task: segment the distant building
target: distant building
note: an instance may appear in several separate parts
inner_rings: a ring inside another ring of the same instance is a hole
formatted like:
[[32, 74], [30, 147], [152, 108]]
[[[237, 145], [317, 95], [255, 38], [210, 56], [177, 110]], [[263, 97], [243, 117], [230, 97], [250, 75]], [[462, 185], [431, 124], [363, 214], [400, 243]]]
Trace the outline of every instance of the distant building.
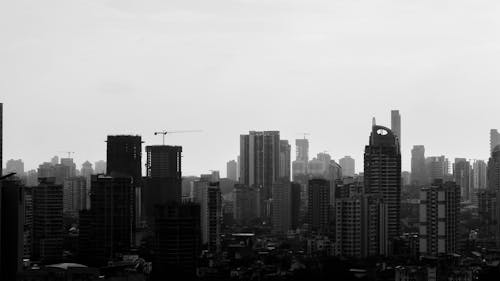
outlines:
[[272, 191], [272, 196], [273, 200], [272, 205], [272, 226], [273, 232], [282, 234], [287, 232], [291, 229], [292, 213], [292, 182], [282, 182], [273, 184]]
[[444, 183], [440, 180], [436, 180], [430, 187], [422, 188], [420, 194], [420, 213], [419, 217], [420, 225], [420, 254], [423, 255], [436, 257], [441, 255], [452, 254], [456, 253], [457, 247], [460, 199], [460, 188], [455, 182], [448, 182]]
[[469, 162], [464, 158], [455, 158], [455, 162], [453, 166], [453, 171], [454, 181], [460, 186], [461, 190], [461, 194], [462, 200], [467, 201], [471, 201], [472, 197], [471, 178], [471, 167]]
[[210, 252], [214, 253], [219, 251], [221, 246], [221, 241], [220, 234], [221, 236], [222, 213], [222, 198], [218, 180], [214, 182], [207, 179], [201, 179], [195, 183], [196, 189], [195, 203], [200, 204], [200, 218], [202, 243], [207, 246], [207, 248]]
[[312, 230], [322, 233], [326, 233], [329, 231], [330, 215], [330, 181], [323, 179], [310, 179], [308, 186], [308, 199], [307, 218], [307, 222]]
[[107, 165], [106, 161], [102, 160], [100, 160], [94, 163], [95, 171], [94, 173], [97, 174], [106, 174], [106, 167]]
[[24, 249], [24, 253], [23, 257], [28, 259], [32, 257], [33, 235], [33, 225], [34, 227], [33, 221], [34, 217], [33, 210], [34, 212], [33, 199], [33, 187], [26, 187], [23, 189], [24, 193], [24, 235], [23, 239]]
[[11, 159], [7, 161], [5, 170], [7, 174], [12, 172], [16, 173], [18, 177], [20, 177], [24, 175], [24, 164], [22, 160], [20, 159], [17, 160]]
[[431, 183], [435, 181], [436, 179], [445, 180], [448, 174], [448, 159], [445, 158], [445, 156], [431, 156], [433, 157], [428, 157], [426, 158], [427, 176], [428, 177], [427, 182]]
[[411, 173], [407, 171], [403, 171], [401, 172], [402, 178], [402, 186], [407, 186], [411, 185]]
[[249, 186], [259, 187], [262, 189], [261, 194], [263, 200], [267, 200], [271, 198], [271, 192], [272, 184], [279, 179], [280, 165], [280, 135], [279, 131], [264, 131], [262, 132], [250, 131], [248, 135], [240, 135], [240, 183]]
[[93, 167], [93, 166], [89, 161], [85, 161], [82, 165], [80, 172], [81, 172], [81, 176], [85, 177], [85, 178], [87, 182], [87, 186], [90, 187], [91, 179], [91, 175], [93, 175], [95, 173]]
[[69, 174], [67, 178], [76, 176], [76, 165], [73, 160], [72, 158], [61, 158], [60, 160], [60, 164], [64, 166], [67, 166], [69, 171], [68, 172]]
[[396, 136], [398, 140], [399, 147], [401, 147], [401, 116], [399, 112], [399, 110], [392, 110], [391, 113], [391, 130]]
[[488, 186], [487, 190], [492, 193], [495, 193], [496, 195], [495, 217], [497, 221], [495, 235], [496, 233], [497, 246], [500, 246], [500, 223], [498, 223], [500, 216], [500, 145], [497, 145], [493, 150], [489, 159], [488, 164], [488, 170], [487, 174], [488, 176]]
[[8, 179], [0, 182], [1, 192], [1, 213], [0, 228], [1, 232], [0, 239], [0, 280], [16, 280], [17, 273], [22, 271], [24, 251], [23, 245], [24, 241], [24, 207], [24, 188], [19, 179]]
[[299, 221], [300, 211], [302, 206], [301, 202], [301, 187], [300, 183], [292, 182], [290, 188], [291, 186], [290, 193], [290, 204], [291, 214], [290, 229], [295, 230], [299, 228]]
[[487, 165], [485, 161], [481, 160], [475, 160], [473, 163], [473, 170], [472, 168], [473, 174], [473, 188], [474, 192], [477, 192], [477, 190], [482, 190], [487, 188]]
[[259, 212], [261, 211], [260, 203], [260, 190], [256, 188], [243, 185], [237, 183], [234, 188], [234, 219], [239, 223], [244, 224], [249, 222], [261, 216]]
[[33, 188], [33, 221], [34, 225], [33, 230], [33, 260], [39, 260], [44, 264], [58, 262], [62, 259], [63, 247], [63, 186], [55, 183], [55, 178], [42, 178], [39, 185]]
[[355, 173], [355, 160], [349, 156], [346, 156], [339, 160], [339, 163], [342, 168], [342, 175], [345, 177], [354, 177]]
[[497, 129], [491, 129], [490, 132], [490, 152], [493, 153], [495, 149], [496, 146], [500, 145], [500, 134]]
[[381, 196], [384, 203], [387, 207], [387, 221], [388, 227], [387, 238], [389, 241], [400, 236], [400, 208], [401, 186], [401, 157], [399, 144], [397, 136], [390, 129], [380, 126], [373, 126], [368, 145], [365, 147], [364, 162], [364, 185], [366, 193]]
[[301, 161], [308, 162], [309, 160], [309, 143], [308, 139], [304, 138], [302, 139], [296, 139], [296, 159], [297, 161]]
[[63, 187], [63, 212], [67, 215], [74, 217], [78, 217], [79, 212], [82, 210], [87, 209], [87, 196], [88, 192], [87, 187], [87, 182], [85, 177], [72, 177], [64, 180]]
[[107, 138], [107, 160], [106, 173], [111, 176], [118, 177], [124, 177], [128, 176], [132, 177], [134, 186], [139, 186], [141, 182], [142, 174], [141, 170], [142, 166], [141, 161], [142, 143], [141, 136], [123, 135], [109, 135]]
[[236, 161], [234, 160], [230, 160], [232, 161], [227, 162], [227, 178], [228, 178], [234, 181], [238, 181], [237, 172], [238, 166]]
[[425, 147], [422, 145], [414, 145], [411, 153], [412, 157], [411, 158], [411, 182], [413, 185], [420, 186], [424, 185], [428, 182], [427, 175], [426, 163], [425, 152]]
[[31, 187], [38, 185], [38, 175], [37, 170], [28, 170], [26, 174], [26, 186]]
[[291, 147], [288, 141], [289, 140], [280, 140], [280, 144], [279, 171], [279, 179], [281, 180], [290, 181], [291, 177]]
[[153, 275], [158, 281], [174, 273], [178, 276], [182, 276], [188, 280], [194, 279], [196, 272], [197, 260], [201, 252], [200, 207], [198, 204], [188, 203], [180, 204], [160, 205], [156, 207], [155, 221], [155, 251], [157, 254], [153, 262]]

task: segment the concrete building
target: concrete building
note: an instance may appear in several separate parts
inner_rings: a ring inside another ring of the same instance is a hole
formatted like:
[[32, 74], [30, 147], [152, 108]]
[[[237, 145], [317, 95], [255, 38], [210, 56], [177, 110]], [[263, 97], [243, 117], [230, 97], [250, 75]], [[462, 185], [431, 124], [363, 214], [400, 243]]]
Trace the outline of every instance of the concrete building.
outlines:
[[1, 224], [0, 228], [1, 232], [0, 239], [0, 280], [16, 280], [16, 274], [22, 270], [23, 263], [24, 249], [23, 245], [24, 239], [24, 221], [25, 217], [24, 212], [24, 191], [21, 181], [16, 178], [4, 180], [0, 182], [1, 200]]
[[296, 160], [301, 161], [308, 162], [309, 160], [309, 143], [308, 139], [304, 138], [302, 139], [296, 139]]
[[3, 103], [0, 103], [0, 175], [2, 175], [3, 169]]
[[420, 194], [420, 209], [419, 216], [420, 228], [419, 226], [420, 238], [420, 255], [437, 257], [437, 256], [456, 253], [457, 249], [457, 238], [459, 218], [460, 198], [460, 188], [455, 182], [448, 182], [444, 183], [440, 180], [437, 180], [429, 187], [422, 188]]
[[95, 172], [93, 173], [98, 174], [106, 174], [106, 168], [107, 164], [106, 161], [102, 160], [101, 160], [94, 162]]
[[60, 164], [64, 166], [68, 167], [68, 178], [71, 177], [75, 177], [76, 175], [76, 165], [73, 160], [72, 158], [61, 158], [60, 160]]
[[288, 141], [289, 140], [280, 140], [280, 144], [279, 169], [279, 179], [281, 180], [290, 181], [291, 179], [291, 146]]
[[226, 177], [234, 181], [238, 181], [238, 177], [237, 173], [238, 167], [237, 162], [234, 160], [230, 160], [227, 164], [226, 166], [227, 170]]
[[272, 205], [273, 210], [272, 213], [272, 226], [273, 232], [282, 234], [286, 233], [291, 229], [292, 219], [292, 182], [282, 182], [273, 184], [272, 191], [272, 196], [273, 200]]
[[355, 173], [355, 160], [349, 156], [346, 156], [339, 160], [339, 163], [342, 168], [342, 175], [345, 177], [354, 177]]
[[82, 165], [80, 172], [81, 176], [85, 177], [87, 183], [87, 187], [90, 187], [91, 179], [91, 175], [93, 175], [95, 173], [93, 167], [93, 166], [89, 161], [85, 161]]
[[399, 143], [396, 135], [390, 129], [380, 126], [373, 126], [369, 141], [369, 145], [365, 146], [364, 161], [364, 185], [366, 193], [380, 196], [387, 208], [387, 218], [388, 227], [387, 238], [389, 241], [400, 236], [400, 220], [401, 176], [401, 157]]
[[248, 135], [240, 135], [240, 183], [249, 186], [258, 187], [262, 189], [261, 194], [263, 200], [267, 200], [271, 198], [271, 192], [272, 184], [279, 179], [280, 165], [280, 135], [279, 131], [264, 131], [262, 132], [250, 131]]
[[472, 201], [471, 174], [471, 166], [469, 162], [464, 158], [455, 158], [455, 162], [453, 166], [453, 173], [454, 181], [460, 186], [461, 190], [461, 194], [462, 200], [467, 201]]
[[[495, 193], [496, 194], [495, 218], [497, 222], [500, 217], [500, 161], [500, 145], [497, 145], [493, 150], [489, 159], [488, 164], [488, 169], [487, 173], [488, 179], [488, 186], [487, 190], [491, 193]], [[498, 223], [497, 223], [495, 232], [496, 236], [497, 244], [500, 248], [500, 223]]]
[[221, 236], [222, 212], [222, 199], [220, 187], [218, 181], [210, 181], [210, 178], [204, 178], [194, 182], [195, 191], [194, 202], [200, 205], [200, 216], [201, 230], [202, 244], [206, 246], [211, 253], [220, 252], [221, 242], [220, 234]]
[[260, 189], [239, 184], [236, 184], [234, 188], [234, 220], [241, 224], [245, 224], [261, 216], [259, 212], [261, 211], [260, 202]]
[[427, 178], [426, 160], [425, 155], [425, 147], [422, 145], [414, 145], [410, 155], [412, 155], [411, 160], [411, 182], [413, 185], [420, 186], [427, 184], [428, 179]]
[[141, 170], [142, 166], [141, 162], [142, 144], [141, 136], [123, 135], [109, 135], [107, 138], [107, 160], [106, 173], [111, 176], [118, 177], [132, 177], [134, 186], [140, 186], [142, 175]]
[[12, 172], [16, 173], [18, 177], [20, 177], [24, 175], [24, 164], [22, 160], [21, 159], [13, 160], [15, 159], [11, 159], [7, 161], [5, 170], [7, 174]]
[[473, 192], [477, 192], [479, 190], [483, 190], [487, 188], [487, 169], [488, 167], [485, 161], [481, 160], [475, 160], [473, 163], [473, 169], [472, 167], [473, 175]]
[[427, 182], [431, 183], [435, 181], [436, 179], [445, 180], [448, 174], [449, 166], [448, 159], [445, 158], [445, 156], [431, 156], [433, 157], [428, 157], [426, 158], [427, 176], [428, 177]]
[[33, 228], [34, 224], [33, 223], [34, 215], [33, 210], [34, 212], [33, 199], [33, 186], [23, 188], [24, 194], [24, 235], [23, 239], [24, 249], [24, 253], [23, 257], [29, 260], [32, 256], [33, 236]]
[[330, 182], [325, 179], [310, 179], [308, 186], [308, 199], [307, 218], [307, 222], [312, 230], [321, 233], [326, 233], [329, 231], [330, 215], [330, 210], [331, 206], [330, 201]]
[[399, 112], [399, 110], [391, 110], [391, 130], [396, 136], [399, 142], [399, 147], [401, 147], [401, 116]]
[[62, 259], [63, 249], [63, 186], [55, 183], [55, 178], [41, 178], [39, 185], [33, 188], [33, 260], [39, 260], [44, 264], [58, 262]]
[[491, 129], [490, 132], [490, 153], [493, 153], [495, 149], [496, 146], [500, 145], [500, 134], [497, 129]]
[[63, 184], [63, 210], [64, 214], [77, 218], [80, 211], [86, 209], [87, 209], [87, 195], [88, 197], [87, 181], [85, 177], [72, 177], [65, 180]]

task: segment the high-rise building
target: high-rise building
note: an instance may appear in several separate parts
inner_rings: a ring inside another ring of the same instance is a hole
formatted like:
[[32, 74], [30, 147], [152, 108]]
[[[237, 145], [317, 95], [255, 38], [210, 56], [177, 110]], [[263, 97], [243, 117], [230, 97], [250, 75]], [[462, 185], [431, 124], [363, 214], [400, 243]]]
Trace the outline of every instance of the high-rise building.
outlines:
[[342, 168], [342, 175], [346, 177], [354, 177], [355, 173], [355, 160], [349, 156], [346, 156], [339, 160], [339, 163]]
[[308, 200], [307, 217], [307, 221], [311, 229], [321, 233], [326, 233], [329, 231], [330, 213], [330, 182], [325, 179], [310, 179], [308, 186]]
[[377, 195], [358, 193], [352, 193], [347, 197], [341, 197], [336, 199], [335, 207], [336, 209], [335, 215], [336, 231], [336, 255], [341, 256], [350, 257], [365, 258], [371, 256], [387, 255], [388, 245], [386, 244], [387, 226], [387, 217], [386, 208], [381, 197]]
[[500, 145], [497, 145], [493, 150], [489, 159], [488, 164], [488, 172], [487, 170], [488, 181], [487, 188], [488, 192], [496, 194], [495, 218], [497, 221], [496, 228], [495, 232], [496, 236], [497, 247], [500, 246], [500, 223], [498, 223], [500, 216]]
[[260, 197], [260, 189], [239, 184], [234, 185], [234, 209], [233, 213], [235, 221], [239, 223], [244, 224], [256, 218], [260, 217], [261, 204]]
[[400, 208], [401, 186], [401, 157], [399, 144], [397, 140], [397, 136], [389, 129], [381, 126], [373, 126], [369, 141], [369, 145], [365, 146], [364, 163], [364, 186], [367, 194], [372, 194], [381, 196], [385, 205], [387, 206], [388, 226], [387, 239], [391, 240], [399, 237], [400, 231]]
[[22, 270], [23, 263], [24, 249], [23, 245], [24, 241], [24, 191], [21, 181], [17, 179], [8, 179], [0, 182], [1, 194], [1, 217], [0, 224], [1, 222], [0, 261], [0, 280], [17, 280], [16, 274]]
[[33, 187], [29, 186], [24, 188], [24, 235], [23, 239], [24, 249], [24, 258], [30, 259], [32, 255], [33, 237], [33, 221], [34, 217], [33, 210], [34, 212], [33, 199]]
[[278, 233], [287, 233], [291, 229], [292, 211], [292, 183], [290, 182], [284, 181], [273, 184], [272, 191], [272, 196], [273, 200], [272, 205], [273, 210], [272, 213], [272, 226], [273, 232]]
[[154, 216], [154, 206], [158, 204], [162, 205], [174, 202], [180, 202], [182, 195], [182, 146], [155, 145], [146, 147], [147, 158], [146, 167], [146, 178], [144, 178], [144, 185], [142, 191], [142, 203], [145, 217], [152, 223]]
[[72, 177], [65, 180], [63, 186], [63, 210], [64, 214], [74, 217], [78, 217], [79, 212], [87, 208], [87, 182], [85, 177]]
[[250, 131], [248, 135], [240, 135], [240, 183], [250, 186], [258, 187], [262, 189], [261, 195], [263, 200], [267, 200], [271, 198], [271, 185], [279, 179], [280, 163], [280, 135], [279, 131], [266, 131], [262, 132]]
[[301, 187], [300, 183], [292, 182], [290, 188], [291, 186], [290, 193], [290, 202], [291, 216], [290, 227], [293, 231], [299, 228], [299, 219], [301, 207]]
[[222, 200], [221, 191], [219, 186], [219, 182], [209, 182], [206, 187], [201, 191], [200, 216], [202, 239], [202, 243], [207, 246], [207, 249], [211, 252], [219, 252], [221, 247], [221, 237], [222, 211]]
[[455, 162], [453, 166], [453, 170], [454, 180], [460, 187], [461, 191], [461, 196], [464, 201], [470, 201], [472, 198], [472, 190], [470, 185], [471, 183], [471, 169], [469, 161], [464, 158], [455, 158]]
[[485, 161], [481, 160], [475, 160], [473, 163], [473, 189], [475, 193], [479, 190], [486, 189], [487, 185], [487, 165]]
[[0, 103], [0, 175], [2, 175], [3, 167], [3, 103]]
[[106, 168], [107, 164], [106, 161], [102, 160], [100, 160], [94, 163], [95, 170], [95, 174], [106, 174]]
[[131, 177], [113, 177], [101, 175], [93, 175], [91, 182], [91, 208], [89, 212], [80, 212], [80, 225], [84, 228], [84, 233], [80, 233], [80, 244], [85, 245], [84, 241], [92, 241], [90, 248], [86, 247], [85, 252], [81, 257], [82, 260], [89, 261], [95, 266], [106, 265], [108, 261], [115, 258], [120, 254], [128, 253], [135, 242], [135, 229], [134, 218], [135, 218], [133, 206], [134, 200], [134, 189]]
[[107, 164], [106, 171], [108, 175], [116, 177], [124, 177], [128, 176], [132, 177], [134, 186], [140, 186], [141, 179], [142, 175], [141, 170], [141, 157], [142, 145], [141, 136], [123, 135], [111, 135], [107, 137]]
[[437, 179], [443, 180], [447, 177], [448, 173], [448, 160], [444, 157], [446, 156], [434, 156], [430, 157], [426, 157], [427, 182], [431, 183], [435, 181]]
[[399, 143], [399, 147], [401, 147], [401, 116], [399, 112], [399, 110], [391, 110], [391, 131], [397, 136]]
[[497, 129], [491, 129], [490, 132], [490, 152], [493, 153], [493, 150], [494, 152], [496, 146], [500, 145], [500, 134]]
[[90, 187], [91, 177], [92, 174], [94, 174], [93, 164], [88, 161], [86, 161], [82, 164], [81, 171], [80, 169], [81, 176], [85, 177], [85, 178], [87, 182], [87, 186]]
[[67, 177], [72, 177], [76, 176], [76, 165], [73, 160], [72, 158], [61, 158], [60, 160], [60, 164], [64, 166], [67, 166], [69, 171], [69, 176]]
[[57, 262], [61, 260], [63, 252], [63, 190], [63, 186], [55, 183], [55, 178], [41, 178], [39, 185], [33, 188], [33, 260], [39, 260], [44, 264]]
[[420, 213], [419, 217], [420, 227], [420, 239], [419, 246], [421, 255], [433, 256], [437, 256], [456, 253], [457, 247], [457, 236], [459, 219], [460, 195], [460, 188], [455, 182], [448, 182], [444, 183], [440, 180], [437, 180], [429, 187], [422, 188], [420, 192]]
[[411, 183], [415, 185], [420, 186], [425, 185], [427, 182], [426, 164], [425, 163], [426, 160], [425, 155], [425, 147], [422, 145], [414, 145], [410, 155], [412, 155], [411, 160]]
[[227, 178], [232, 180], [234, 181], [238, 181], [237, 174], [237, 170], [238, 166], [236, 161], [234, 160], [229, 160], [231, 161], [227, 162]]
[[291, 177], [291, 146], [288, 141], [289, 140], [280, 140], [280, 144], [279, 169], [279, 179], [282, 180], [290, 181]]
[[17, 174], [17, 176], [22, 177], [20, 176], [24, 175], [24, 164], [22, 160], [20, 159], [17, 160], [11, 159], [6, 162], [6, 167], [5, 169], [6, 173], [10, 173], [13, 172]]
[[167, 205], [159, 205], [156, 207], [155, 222], [155, 249], [156, 255], [153, 262], [153, 275], [157, 278], [154, 280], [161, 280], [175, 272], [178, 275], [189, 280], [195, 279], [197, 260], [201, 252], [200, 221], [200, 205], [192, 203], [174, 203]]
[[309, 143], [308, 139], [304, 138], [302, 139], [296, 139], [296, 160], [301, 161], [308, 162], [309, 160]]

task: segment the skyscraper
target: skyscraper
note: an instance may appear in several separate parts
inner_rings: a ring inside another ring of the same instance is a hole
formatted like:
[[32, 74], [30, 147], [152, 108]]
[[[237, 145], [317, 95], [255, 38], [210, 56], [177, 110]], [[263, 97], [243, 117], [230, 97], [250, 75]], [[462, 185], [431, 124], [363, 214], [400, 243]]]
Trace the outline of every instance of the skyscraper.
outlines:
[[487, 181], [487, 165], [485, 161], [481, 160], [475, 160], [473, 163], [473, 190], [476, 191], [484, 189], [486, 189]]
[[461, 191], [461, 196], [464, 201], [470, 201], [472, 198], [472, 190], [470, 185], [471, 183], [471, 169], [469, 161], [464, 158], [455, 158], [455, 162], [453, 166], [453, 170], [454, 180], [460, 187]]
[[399, 236], [400, 230], [400, 208], [401, 186], [401, 157], [399, 144], [397, 140], [397, 136], [389, 129], [381, 126], [373, 126], [369, 141], [369, 145], [365, 146], [364, 161], [364, 185], [367, 194], [372, 194], [381, 196], [385, 205], [387, 206], [388, 226], [387, 239], [391, 240]]
[[[500, 145], [497, 145], [493, 150], [489, 159], [488, 164], [488, 170], [487, 174], [488, 178], [488, 192], [496, 194], [496, 198], [495, 203], [496, 203], [495, 210], [495, 215], [496, 219], [500, 218]], [[497, 222], [496, 227], [496, 238], [497, 246], [500, 246], [500, 223]]]
[[87, 192], [88, 194], [87, 185], [87, 181], [85, 177], [72, 177], [65, 180], [63, 184], [63, 210], [64, 214], [74, 217], [78, 217], [79, 211], [83, 210], [87, 208]]
[[490, 152], [493, 153], [493, 150], [494, 152], [496, 146], [500, 145], [500, 134], [497, 129], [491, 129], [490, 132]]
[[354, 177], [355, 173], [355, 160], [349, 156], [345, 156], [339, 160], [339, 163], [342, 168], [342, 175], [346, 177]]
[[438, 179], [444, 180], [446, 177], [448, 173], [448, 160], [444, 157], [446, 156], [434, 156], [430, 157], [427, 157], [426, 160], [427, 182], [431, 183]]
[[42, 178], [39, 185], [33, 188], [33, 219], [34, 223], [33, 232], [33, 260], [40, 260], [43, 264], [58, 262], [62, 258], [63, 250], [63, 189], [62, 185], [55, 184], [55, 178]]
[[260, 216], [261, 207], [260, 194], [260, 189], [239, 184], [234, 185], [234, 210], [233, 215], [235, 220], [239, 223], [244, 224]]
[[304, 138], [302, 139], [296, 139], [296, 160], [308, 162], [309, 160], [309, 143], [308, 139]]
[[280, 144], [279, 169], [279, 179], [282, 180], [290, 181], [291, 177], [291, 146], [288, 141], [289, 140], [280, 140]]
[[106, 168], [107, 164], [106, 161], [102, 160], [98, 160], [100, 161], [96, 161], [94, 166], [95, 168], [95, 174], [106, 174]]
[[142, 145], [141, 136], [123, 135], [111, 135], [107, 137], [107, 164], [106, 171], [108, 175], [116, 177], [123, 177], [128, 176], [132, 177], [134, 186], [139, 186], [141, 181], [142, 174], [141, 173], [141, 157]]
[[459, 219], [460, 189], [456, 183], [452, 182], [448, 182], [444, 183], [440, 180], [436, 180], [430, 187], [423, 188], [420, 192], [420, 214], [419, 218], [420, 226], [420, 251], [421, 255], [437, 256], [456, 253], [457, 247], [457, 236]]
[[238, 181], [237, 175], [237, 171], [238, 167], [237, 163], [235, 160], [231, 160], [227, 163], [226, 168], [227, 166], [227, 178], [232, 180], [234, 181]]
[[312, 230], [322, 233], [326, 233], [329, 231], [330, 213], [330, 182], [325, 179], [310, 179], [308, 186], [308, 200], [307, 217], [307, 221]]
[[401, 147], [401, 114], [400, 116], [399, 110], [392, 110], [391, 113], [391, 131], [397, 136], [399, 143], [399, 147]]
[[271, 185], [279, 179], [280, 163], [280, 136], [279, 131], [266, 131], [262, 132], [250, 131], [248, 135], [240, 135], [240, 183], [250, 186], [258, 187], [262, 189], [261, 195], [263, 200], [271, 199]]
[[0, 221], [1, 225], [0, 262], [0, 280], [17, 280], [16, 275], [22, 268], [22, 264], [24, 253], [24, 249], [23, 245], [24, 239], [24, 189], [19, 179], [8, 179], [0, 182], [1, 192], [1, 217]]
[[219, 182], [209, 182], [206, 187], [201, 191], [200, 210], [200, 218], [202, 234], [202, 243], [206, 245], [208, 250], [213, 253], [220, 251], [221, 243], [220, 234], [221, 236], [222, 212], [222, 200], [221, 191], [219, 186]]
[[280, 233], [287, 233], [291, 229], [292, 211], [291, 205], [292, 195], [292, 183], [284, 181], [285, 182], [281, 182], [273, 184], [272, 191], [273, 204], [272, 205], [273, 210], [272, 215], [272, 226], [273, 232]]
[[422, 145], [414, 145], [411, 152], [412, 156], [411, 161], [411, 183], [415, 185], [420, 186], [426, 184], [427, 180], [426, 172], [425, 155], [425, 147]]
[[17, 160], [11, 159], [6, 162], [6, 169], [5, 167], [6, 173], [14, 172], [16, 173], [18, 177], [20, 177], [24, 175], [24, 164], [22, 160], [20, 159]]
[[145, 215], [151, 222], [154, 216], [154, 206], [158, 204], [165, 204], [173, 202], [181, 202], [182, 193], [182, 146], [155, 145], [146, 147], [147, 160], [146, 165], [146, 177], [144, 180], [144, 185], [142, 191], [142, 202]]

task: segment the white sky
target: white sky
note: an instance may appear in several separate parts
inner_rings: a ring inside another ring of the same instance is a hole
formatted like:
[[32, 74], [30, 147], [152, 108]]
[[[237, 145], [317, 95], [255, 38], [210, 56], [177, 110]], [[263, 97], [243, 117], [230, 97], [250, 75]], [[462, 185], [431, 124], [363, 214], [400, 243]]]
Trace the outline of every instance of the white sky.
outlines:
[[300, 132], [310, 132], [311, 152], [329, 151], [335, 159], [348, 155], [355, 157], [358, 171], [362, 168], [362, 154], [370, 133], [371, 117], [376, 116], [379, 124], [390, 126], [390, 109], [399, 109], [402, 115], [403, 169], [409, 169], [411, 145], [424, 144], [428, 155], [487, 159], [489, 150], [489, 128], [500, 128], [500, 1], [384, 0], [328, 0], [324, 1], [268, 0], [196, 0], [114, 1], [90, 0], [30, 1], [0, 1], [0, 102], [4, 102], [4, 160], [22, 158], [29, 169], [57, 154], [64, 157], [63, 151], [74, 151], [77, 163], [105, 159], [105, 139], [107, 134], [132, 133], [142, 135], [146, 144], [160, 144], [162, 137], [153, 137], [153, 131], [164, 129], [179, 130], [200, 129], [205, 132], [169, 136], [167, 143], [184, 146], [183, 175], [198, 174], [213, 169], [225, 173], [226, 161], [235, 158], [239, 151], [239, 135], [250, 130], [280, 130], [282, 138], [293, 142]]

